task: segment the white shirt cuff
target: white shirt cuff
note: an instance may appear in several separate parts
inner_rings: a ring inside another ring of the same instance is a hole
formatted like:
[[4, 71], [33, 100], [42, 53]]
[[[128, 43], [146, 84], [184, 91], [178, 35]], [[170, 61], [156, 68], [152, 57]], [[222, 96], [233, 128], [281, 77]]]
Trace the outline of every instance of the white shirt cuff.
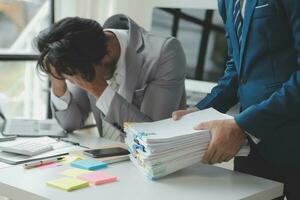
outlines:
[[101, 110], [104, 115], [107, 115], [110, 105], [116, 93], [110, 86], [107, 86], [103, 93], [102, 94], [99, 98], [96, 103], [97, 108]]
[[247, 132], [246, 133], [252, 140], [255, 144], [258, 144], [261, 140], [257, 138], [251, 134]]
[[58, 97], [54, 94], [52, 90], [51, 91], [51, 100], [55, 108], [60, 111], [65, 110], [67, 109], [71, 100], [71, 95], [69, 91], [67, 89], [64, 95], [60, 97]]

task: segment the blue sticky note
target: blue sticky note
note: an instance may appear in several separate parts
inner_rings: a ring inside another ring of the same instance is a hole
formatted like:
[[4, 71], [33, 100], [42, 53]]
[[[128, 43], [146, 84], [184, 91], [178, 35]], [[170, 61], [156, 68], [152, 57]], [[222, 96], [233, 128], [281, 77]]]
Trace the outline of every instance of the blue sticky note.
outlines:
[[103, 162], [91, 159], [82, 159], [84, 160], [75, 161], [71, 163], [71, 166], [74, 167], [82, 169], [91, 170], [98, 170], [104, 168], [108, 167], [107, 166], [107, 164]]

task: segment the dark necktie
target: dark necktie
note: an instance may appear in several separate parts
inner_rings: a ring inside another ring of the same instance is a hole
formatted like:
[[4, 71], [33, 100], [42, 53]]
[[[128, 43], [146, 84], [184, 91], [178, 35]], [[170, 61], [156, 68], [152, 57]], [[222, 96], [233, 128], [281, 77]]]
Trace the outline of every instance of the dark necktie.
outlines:
[[242, 9], [241, 11], [241, 0], [234, 0], [234, 10], [233, 14], [234, 22], [234, 26], [238, 39], [239, 46], [241, 44], [242, 38], [242, 33], [243, 21], [241, 13]]

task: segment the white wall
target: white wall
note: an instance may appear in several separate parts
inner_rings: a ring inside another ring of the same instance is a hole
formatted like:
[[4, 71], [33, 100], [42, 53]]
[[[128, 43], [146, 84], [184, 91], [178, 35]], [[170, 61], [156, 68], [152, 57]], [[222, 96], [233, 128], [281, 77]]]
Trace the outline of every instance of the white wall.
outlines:
[[102, 23], [110, 16], [121, 13], [129, 16], [136, 21], [140, 25], [147, 29], [149, 29], [151, 25], [152, 9], [155, 7], [164, 7], [187, 8], [200, 8], [217, 9], [217, 0], [55, 0], [56, 8], [56, 20], [69, 16], [77, 16], [95, 19]]

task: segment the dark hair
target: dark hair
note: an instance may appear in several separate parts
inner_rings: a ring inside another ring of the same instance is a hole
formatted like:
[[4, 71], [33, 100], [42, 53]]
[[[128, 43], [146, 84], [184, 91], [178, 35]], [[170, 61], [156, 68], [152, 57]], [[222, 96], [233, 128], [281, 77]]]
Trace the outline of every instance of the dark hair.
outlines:
[[63, 19], [44, 30], [39, 33], [35, 40], [35, 44], [41, 54], [38, 60], [37, 68], [43, 72], [53, 75], [49, 69], [49, 64], [53, 65], [59, 77], [63, 74], [70, 75], [80, 75], [84, 80], [89, 81], [94, 80], [95, 74], [95, 65], [99, 63], [106, 53], [106, 38], [103, 29], [99, 23], [93, 20], [76, 17], [69, 17], [64, 19]]

